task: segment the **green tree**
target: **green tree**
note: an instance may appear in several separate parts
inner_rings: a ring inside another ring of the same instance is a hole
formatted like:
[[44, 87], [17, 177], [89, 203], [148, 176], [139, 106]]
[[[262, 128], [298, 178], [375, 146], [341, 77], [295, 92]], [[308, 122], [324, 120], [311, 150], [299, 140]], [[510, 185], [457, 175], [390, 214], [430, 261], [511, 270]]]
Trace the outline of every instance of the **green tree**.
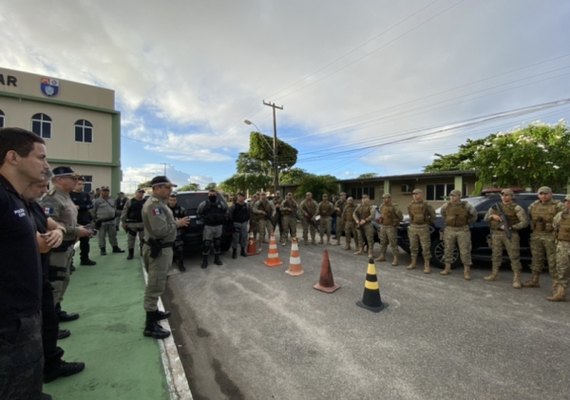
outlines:
[[314, 175], [306, 175], [302, 180], [299, 185], [296, 192], [296, 196], [300, 198], [304, 198], [306, 192], [310, 192], [313, 194], [313, 198], [317, 201], [320, 201], [324, 193], [331, 195], [337, 193], [338, 189], [337, 178], [333, 176], [329, 175], [320, 176]]
[[535, 124], [504, 134], [491, 135], [478, 146], [473, 164], [478, 173], [481, 182], [488, 185], [492, 184], [500, 187], [509, 186], [529, 187], [535, 190], [542, 185], [551, 186], [555, 191], [560, 191], [565, 188], [570, 178], [570, 133], [565, 123], [560, 123], [556, 125]]
[[252, 193], [260, 190], [264, 190], [271, 185], [272, 178], [266, 174], [238, 173], [220, 183], [220, 188], [229, 193], [236, 193], [240, 191]]
[[236, 169], [238, 173], [261, 174], [266, 174], [270, 169], [270, 164], [268, 161], [264, 161], [251, 157], [249, 153], [245, 152], [240, 152], [236, 161]]
[[183, 186], [179, 188], [178, 187], [178, 191], [196, 191], [200, 190], [200, 187], [198, 183], [190, 183], [188, 184]]
[[311, 175], [303, 169], [297, 168], [292, 168], [281, 173], [280, 182], [283, 184], [299, 184], [304, 177]]
[[460, 170], [471, 170], [475, 168], [474, 161], [476, 159], [478, 150], [485, 142], [487, 140], [494, 138], [497, 134], [491, 134], [487, 138], [474, 140], [468, 139], [466, 143], [459, 146], [459, 151], [456, 153], [445, 155], [437, 153], [434, 155], [438, 157], [429, 165], [424, 168], [424, 172], [451, 171]]
[[[255, 159], [269, 163], [273, 168], [273, 138], [254, 131], [250, 133], [250, 141], [249, 156]], [[277, 138], [277, 167], [281, 170], [289, 168], [296, 164], [298, 151], [293, 147]]]
[[369, 173], [364, 173], [358, 176], [357, 179], [368, 179], [373, 178], [379, 175], [376, 173], [371, 172]]
[[211, 182], [209, 183], [205, 186], [205, 190], [213, 190], [211, 189], [215, 190], [216, 188], [216, 184], [215, 182]]

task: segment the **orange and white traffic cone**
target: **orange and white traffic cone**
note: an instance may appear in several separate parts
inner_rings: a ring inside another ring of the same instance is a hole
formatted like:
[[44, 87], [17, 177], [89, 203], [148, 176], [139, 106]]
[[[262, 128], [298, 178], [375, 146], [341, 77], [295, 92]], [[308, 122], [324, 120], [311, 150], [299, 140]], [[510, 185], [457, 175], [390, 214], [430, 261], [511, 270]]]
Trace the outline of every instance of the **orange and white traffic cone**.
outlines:
[[276, 267], [282, 265], [282, 261], [280, 259], [278, 254], [277, 245], [274, 234], [272, 234], [270, 240], [268, 255], [267, 259], [263, 262], [269, 267]]
[[291, 249], [290, 262], [289, 267], [286, 273], [292, 276], [298, 276], [304, 273], [303, 267], [302, 267], [297, 239], [292, 237], [292, 244]]
[[385, 308], [385, 304], [383, 304], [381, 299], [380, 292], [380, 286], [378, 281], [376, 269], [374, 264], [374, 260], [371, 258], [369, 259], [364, 291], [362, 300], [355, 302], [358, 306], [373, 312], [378, 312]]
[[248, 256], [251, 256], [261, 254], [259, 253], [261, 252], [256, 249], [256, 242], [252, 231], [249, 232], [249, 233], [247, 249], [246, 251]]
[[340, 288], [340, 285], [335, 284], [332, 274], [328, 252], [325, 248], [323, 255], [323, 259], [321, 267], [320, 278], [318, 283], [313, 286], [316, 289], [327, 293], [331, 293], [335, 291]]

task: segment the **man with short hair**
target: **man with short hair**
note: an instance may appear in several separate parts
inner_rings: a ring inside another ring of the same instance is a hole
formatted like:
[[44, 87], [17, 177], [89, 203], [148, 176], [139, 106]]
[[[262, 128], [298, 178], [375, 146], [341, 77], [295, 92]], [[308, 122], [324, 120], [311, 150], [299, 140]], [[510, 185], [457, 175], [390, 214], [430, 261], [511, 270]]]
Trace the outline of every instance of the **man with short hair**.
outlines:
[[553, 294], [546, 298], [548, 301], [559, 302], [566, 300], [566, 290], [568, 286], [568, 278], [570, 270], [570, 195], [566, 195], [564, 205], [564, 210], [558, 213], [553, 220], [553, 224], [556, 234], [557, 243], [556, 256], [556, 267], [554, 275]]
[[283, 224], [283, 230], [281, 236], [282, 244], [285, 245], [289, 239], [289, 237], [296, 238], [297, 222], [297, 213], [298, 207], [297, 203], [294, 198], [292, 192], [288, 192], [285, 198], [281, 204], [281, 211], [283, 218], [282, 220]]
[[148, 267], [148, 278], [144, 296], [144, 308], [146, 312], [146, 318], [145, 327], [143, 332], [144, 336], [151, 337], [157, 339], [163, 339], [169, 336], [170, 332], [162, 328], [158, 322], [169, 317], [171, 313], [158, 310], [158, 300], [165, 290], [168, 272], [172, 263], [174, 242], [178, 229], [189, 225], [189, 217], [175, 219], [171, 211], [166, 204], [173, 187], [177, 187], [165, 176], [156, 176], [151, 180], [152, 192], [144, 204], [142, 210], [144, 229], [144, 238], [143, 256]]
[[435, 211], [432, 206], [423, 199], [423, 191], [420, 189], [414, 189], [412, 193], [412, 201], [408, 207], [408, 213], [410, 217], [410, 224], [408, 228], [408, 232], [411, 255], [411, 263], [405, 268], [409, 270], [416, 268], [417, 259], [421, 244], [422, 253], [424, 261], [424, 273], [431, 273], [430, 258], [431, 260], [431, 242], [429, 226], [435, 221]]
[[200, 203], [197, 209], [197, 215], [202, 218], [204, 223], [202, 256], [203, 256], [201, 268], [207, 268], [209, 255], [211, 251], [212, 243], [214, 248], [214, 263], [217, 265], [223, 265], [220, 256], [222, 252], [222, 244], [223, 224], [227, 218], [227, 206], [218, 197], [218, 192], [211, 188], [208, 193], [208, 199]]
[[[78, 210], [77, 223], [83, 226], [88, 226], [92, 221], [91, 211], [93, 207], [93, 203], [90, 194], [84, 192], [85, 181], [83, 176], [78, 176], [76, 184], [73, 190], [70, 194], [71, 199], [77, 207]], [[89, 258], [90, 247], [89, 243], [91, 236], [80, 237], [80, 264], [86, 266], [92, 266], [97, 263]]]
[[142, 256], [142, 248], [144, 237], [144, 226], [142, 218], [142, 209], [145, 202], [144, 197], [145, 189], [139, 189], [135, 192], [135, 196], [127, 201], [121, 215], [121, 221], [123, 228], [127, 233], [127, 247], [128, 251], [127, 260], [130, 260], [134, 258], [134, 252], [137, 235], [139, 238], [139, 244]]
[[[253, 214], [258, 215], [259, 233], [259, 239], [260, 243], [267, 243], [274, 231], [272, 223], [275, 213], [275, 209], [273, 203], [268, 200], [266, 192], [261, 192], [259, 200], [254, 204], [253, 209]], [[265, 238], [266, 232], [268, 236], [268, 240], [266, 242]]]
[[528, 208], [528, 212], [531, 228], [530, 245], [532, 257], [531, 265], [532, 275], [530, 279], [523, 283], [523, 287], [529, 288], [540, 287], [539, 281], [540, 275], [545, 263], [548, 262], [549, 272], [554, 284], [556, 277], [556, 235], [554, 229], [553, 222], [554, 216], [565, 209], [564, 205], [559, 201], [552, 199], [552, 189], [547, 186], [539, 187], [538, 194], [538, 200], [534, 201]]
[[341, 237], [344, 230], [344, 223], [342, 217], [343, 211], [347, 200], [347, 196], [346, 192], [341, 192], [338, 200], [334, 203], [335, 207], [335, 212], [333, 215], [333, 227], [337, 241], [336, 245], [341, 245]]
[[236, 195], [236, 200], [229, 209], [229, 216], [233, 224], [234, 230], [232, 238], [232, 257], [233, 259], [237, 258], [237, 248], [239, 243], [241, 248], [240, 255], [246, 257], [247, 255], [246, 250], [248, 237], [249, 223], [251, 212], [249, 207], [245, 202], [245, 197], [244, 193], [240, 192]]
[[332, 202], [328, 200], [328, 195], [323, 193], [322, 197], [322, 201], [318, 204], [317, 209], [317, 214], [320, 218], [319, 225], [320, 223], [320, 244], [323, 244], [323, 239], [326, 234], [326, 244], [330, 245], [331, 234], [332, 226], [332, 216], [335, 211], [335, 208]]
[[93, 202], [93, 212], [95, 216], [96, 225], [98, 230], [98, 240], [101, 255], [106, 255], [106, 237], [108, 236], [110, 244], [111, 244], [113, 253], [124, 253], [124, 251], [118, 247], [117, 234], [115, 220], [117, 212], [115, 199], [110, 197], [110, 190], [108, 186], [101, 186], [101, 196]]
[[492, 273], [483, 279], [487, 281], [494, 281], [498, 279], [499, 270], [502, 263], [503, 248], [505, 248], [510, 259], [511, 263], [511, 267], [514, 273], [512, 287], [518, 289], [522, 288], [520, 277], [522, 270], [522, 266], [520, 260], [520, 240], [519, 231], [528, 225], [528, 219], [524, 209], [513, 201], [514, 192], [509, 188], [501, 190], [501, 201], [490, 207], [485, 216], [484, 221], [488, 222], [491, 230], [492, 252]]
[[472, 246], [471, 239], [471, 233], [469, 225], [475, 222], [477, 218], [477, 211], [469, 202], [461, 200], [461, 191], [453, 189], [450, 193], [450, 199], [441, 208], [441, 214], [445, 224], [444, 233], [445, 269], [439, 273], [442, 275], [447, 275], [451, 274], [451, 267], [453, 260], [453, 253], [457, 243], [459, 249], [460, 257], [464, 267], [464, 280], [471, 280], [470, 270], [472, 265], [471, 250]]
[[42, 375], [43, 359], [41, 329], [41, 312], [42, 270], [36, 238], [36, 229], [31, 218], [22, 194], [29, 185], [43, 180], [45, 172], [49, 170], [44, 139], [33, 133], [19, 128], [2, 128], [0, 132], [0, 260], [0, 325], [0, 399], [52, 399], [47, 395], [42, 395]]
[[312, 244], [316, 244], [316, 230], [315, 225], [316, 223], [315, 218], [317, 214], [317, 203], [313, 199], [311, 191], [305, 194], [305, 199], [300, 202], [300, 207], [303, 217], [301, 220], [303, 231], [303, 242], [305, 245], [309, 243], [308, 240], [309, 232], [310, 230], [311, 242]]
[[279, 236], [280, 236], [279, 240], [283, 245], [283, 225], [281, 209], [281, 204], [283, 200], [281, 196], [281, 192], [278, 190], [276, 190], [273, 199], [271, 200], [273, 207], [275, 211], [272, 221], [274, 235], [277, 236], [277, 228], [279, 228]]
[[345, 233], [345, 250], [351, 250], [351, 244], [352, 238], [354, 238], [355, 244], [355, 249], [359, 249], [358, 239], [358, 235], [356, 229], [356, 222], [353, 216], [357, 206], [354, 202], [353, 197], [348, 197], [340, 218], [343, 229]]
[[369, 195], [363, 194], [361, 204], [357, 206], [353, 214], [353, 218], [356, 223], [356, 227], [359, 239], [359, 246], [360, 246], [354, 254], [359, 255], [364, 253], [364, 244], [366, 243], [368, 247], [368, 258], [373, 258], [374, 234], [374, 229], [372, 223], [376, 210], [373, 204], [370, 203]]
[[380, 226], [380, 254], [376, 259], [376, 261], [386, 261], [385, 255], [389, 243], [393, 257], [392, 266], [398, 266], [399, 253], [397, 239], [397, 228], [402, 220], [403, 216], [401, 211], [396, 205], [392, 203], [391, 193], [383, 193], [383, 202], [378, 211], [379, 213], [378, 222]]

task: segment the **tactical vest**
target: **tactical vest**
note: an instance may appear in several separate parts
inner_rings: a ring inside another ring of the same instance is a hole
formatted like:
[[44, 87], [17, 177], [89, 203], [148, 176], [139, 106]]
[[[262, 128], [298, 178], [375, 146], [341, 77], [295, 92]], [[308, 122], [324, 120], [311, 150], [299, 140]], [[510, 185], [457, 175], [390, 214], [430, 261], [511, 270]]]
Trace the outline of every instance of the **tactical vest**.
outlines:
[[570, 241], [570, 215], [567, 210], [561, 214], [561, 216], [560, 223], [558, 232], [557, 237], [558, 240], [565, 241]]
[[[285, 215], [295, 214], [297, 209], [297, 205], [295, 201], [291, 199], [292, 200], [285, 199], [282, 204], [281, 212], [284, 216]], [[292, 210], [286, 210], [283, 208], [288, 208]]]
[[215, 226], [220, 225], [225, 221], [225, 212], [223, 207], [221, 203], [217, 202], [213, 203], [207, 199], [205, 206], [203, 210], [203, 217], [205, 225], [211, 226]]
[[371, 214], [370, 208], [372, 208], [369, 205], [365, 206], [364, 205], [360, 205], [357, 209], [357, 216], [359, 216], [359, 219], [364, 220], [365, 220], [369, 218]]
[[250, 218], [250, 213], [249, 208], [247, 204], [242, 204], [236, 203], [234, 206], [232, 216], [232, 220], [236, 222], [241, 223], [248, 221]]
[[469, 214], [466, 206], [464, 202], [454, 203], [449, 202], [445, 211], [446, 213], [445, 222], [446, 226], [453, 227], [465, 227], [468, 223]]
[[426, 204], [422, 201], [423, 202], [413, 202], [409, 205], [408, 209], [410, 217], [411, 223], [417, 225], [426, 225], [429, 221], [429, 215]]
[[129, 208], [127, 214], [127, 222], [142, 222], [142, 209], [145, 202], [145, 200], [144, 199], [138, 200], [133, 198], [130, 202]]
[[267, 218], [271, 218], [272, 211], [273, 211], [269, 202], [270, 201], [264, 200], [266, 201], [260, 201], [258, 207], [258, 208], [266, 213], [266, 215], [260, 215], [260, 216], [262, 219]]
[[329, 201], [328, 200], [322, 202], [319, 208], [320, 209], [320, 213], [322, 217], [331, 217], [334, 212], [334, 208], [333, 204]]
[[399, 219], [396, 213], [396, 208], [392, 205], [382, 205], [381, 210], [382, 225], [393, 226], [397, 226], [399, 223]]
[[303, 211], [309, 214], [309, 217], [313, 217], [315, 214], [317, 210], [317, 205], [312, 199], [310, 203], [304, 200], [301, 204], [301, 207]]
[[554, 202], [549, 202], [546, 204], [540, 203], [542, 202], [538, 202], [533, 204], [532, 208], [531, 217], [531, 225], [533, 232], [540, 233], [550, 233], [554, 231], [552, 224], [553, 219], [557, 212], [557, 204]]
[[[503, 204], [498, 205], [503, 211], [507, 219], [509, 226], [513, 227], [512, 226], [520, 222], [516, 214], [515, 207], [518, 205], [515, 203], [511, 203], [507, 205]], [[495, 230], [499, 229], [503, 222], [499, 221], [491, 220], [490, 223], [490, 228]], [[494, 205], [491, 212], [496, 215], [499, 215]]]
[[344, 217], [342, 221], [346, 223], [350, 222], [354, 222], [354, 220], [353, 215], [356, 208], [356, 206], [353, 202], [353, 204], [348, 204], [348, 202], [344, 208], [343, 213]]

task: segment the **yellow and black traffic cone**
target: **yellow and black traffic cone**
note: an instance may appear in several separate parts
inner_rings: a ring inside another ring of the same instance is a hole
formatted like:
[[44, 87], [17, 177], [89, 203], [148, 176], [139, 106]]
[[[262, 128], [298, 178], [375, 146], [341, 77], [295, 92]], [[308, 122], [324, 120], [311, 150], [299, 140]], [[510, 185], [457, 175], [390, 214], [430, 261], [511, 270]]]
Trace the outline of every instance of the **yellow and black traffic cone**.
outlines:
[[368, 264], [366, 279], [364, 287], [364, 291], [362, 300], [355, 302], [358, 306], [374, 312], [378, 312], [385, 308], [385, 306], [382, 302], [380, 294], [380, 289], [375, 266], [373, 258], [370, 258]]

